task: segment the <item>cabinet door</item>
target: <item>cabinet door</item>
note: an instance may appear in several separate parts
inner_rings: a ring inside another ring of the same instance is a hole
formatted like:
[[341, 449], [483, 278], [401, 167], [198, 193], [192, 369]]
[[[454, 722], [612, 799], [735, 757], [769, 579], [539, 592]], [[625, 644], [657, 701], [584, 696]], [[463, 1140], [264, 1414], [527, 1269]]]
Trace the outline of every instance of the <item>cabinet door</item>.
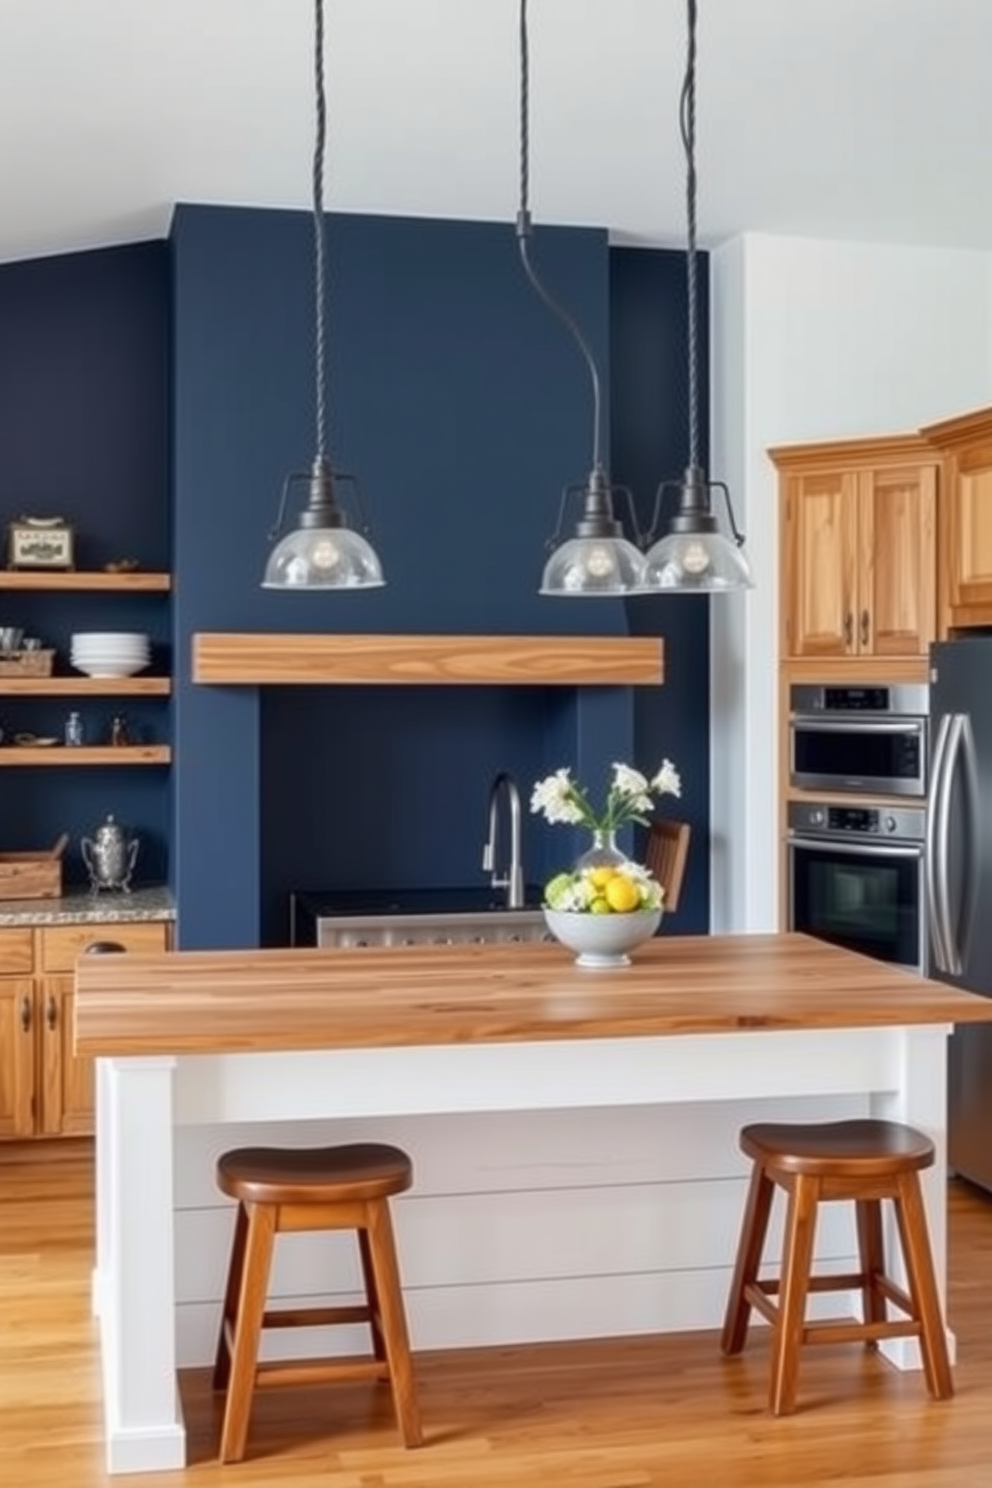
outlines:
[[933, 465], [865, 471], [861, 476], [860, 527], [860, 575], [857, 629], [860, 654], [895, 657], [925, 656], [936, 634], [936, 470]]
[[853, 471], [803, 473], [788, 477], [786, 489], [786, 562], [783, 607], [785, 654], [798, 657], [842, 657], [856, 654], [858, 644], [855, 621], [857, 607], [858, 477]]
[[950, 489], [947, 494], [946, 547], [945, 567], [947, 571], [952, 624], [992, 624], [992, 441], [960, 451], [950, 463]]
[[0, 1138], [28, 1136], [33, 1133], [34, 1119], [36, 1010], [33, 981], [29, 978], [5, 978], [0, 979]]
[[40, 1037], [42, 1041], [42, 1092], [40, 1129], [46, 1135], [89, 1135], [95, 1129], [95, 1090], [94, 1059], [75, 1056], [73, 1049], [73, 1016], [74, 976], [48, 976], [39, 985]]

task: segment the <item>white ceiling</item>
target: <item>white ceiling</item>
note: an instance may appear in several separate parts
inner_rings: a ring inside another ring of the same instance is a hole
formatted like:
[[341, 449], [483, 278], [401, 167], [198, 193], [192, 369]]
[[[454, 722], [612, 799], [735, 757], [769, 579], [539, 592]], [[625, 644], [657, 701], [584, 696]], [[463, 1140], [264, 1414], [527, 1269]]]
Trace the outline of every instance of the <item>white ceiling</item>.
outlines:
[[[165, 235], [174, 201], [305, 207], [310, 203], [313, 0], [0, 0], [0, 261]], [[992, 249], [992, 0], [699, 0], [698, 139], [700, 240], [710, 245], [742, 230]], [[326, 201], [330, 209], [512, 221], [518, 194], [518, 0], [326, 0], [329, 135]], [[684, 177], [676, 114], [685, 43], [685, 0], [530, 0], [532, 205], [535, 221], [605, 225], [621, 240], [679, 244], [684, 238]]]

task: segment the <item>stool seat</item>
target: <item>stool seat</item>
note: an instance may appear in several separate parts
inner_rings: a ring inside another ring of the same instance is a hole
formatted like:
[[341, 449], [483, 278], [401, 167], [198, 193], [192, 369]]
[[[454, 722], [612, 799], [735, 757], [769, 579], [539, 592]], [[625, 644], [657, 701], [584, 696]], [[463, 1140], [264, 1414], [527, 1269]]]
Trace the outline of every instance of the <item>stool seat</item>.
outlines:
[[[883, 1338], [914, 1337], [919, 1340], [927, 1386], [934, 1399], [950, 1398], [954, 1388], [918, 1173], [934, 1163], [935, 1147], [926, 1135], [906, 1125], [883, 1120], [860, 1119], [814, 1125], [758, 1123], [744, 1127], [739, 1134], [740, 1149], [753, 1160], [751, 1178], [721, 1340], [724, 1354], [739, 1354], [745, 1344], [752, 1308], [772, 1324], [771, 1412], [779, 1416], [795, 1409], [800, 1346], [805, 1344], [860, 1341], [874, 1349]], [[849, 1199], [855, 1203], [859, 1265], [856, 1273], [813, 1276], [812, 1268], [816, 1221], [820, 1202]], [[862, 1319], [806, 1321], [807, 1294], [844, 1290], [861, 1292]], [[779, 1276], [768, 1278], [758, 1276], [776, 1188], [789, 1195]], [[886, 1274], [881, 1203], [886, 1200], [893, 1204], [907, 1280], [906, 1289]], [[888, 1306], [896, 1307], [901, 1317], [889, 1317]]]
[[920, 1170], [931, 1165], [935, 1154], [934, 1144], [925, 1135], [900, 1123], [874, 1119], [855, 1119], [829, 1123], [811, 1124], [754, 1123], [742, 1129], [739, 1139], [741, 1149], [751, 1158], [790, 1173], [803, 1173], [842, 1179], [849, 1166], [851, 1176], [860, 1181], [869, 1173], [889, 1175], [902, 1171]]
[[411, 1158], [399, 1148], [383, 1144], [352, 1144], [332, 1147], [293, 1149], [260, 1147], [236, 1149], [221, 1156], [217, 1164], [217, 1182], [222, 1191], [234, 1199], [273, 1204], [329, 1201], [366, 1200], [391, 1196], [407, 1190], [414, 1180]]
[[[219, 1189], [238, 1203], [213, 1379], [215, 1390], [226, 1392], [219, 1453], [222, 1463], [241, 1461], [245, 1452], [253, 1391], [259, 1386], [362, 1380], [389, 1382], [404, 1445], [419, 1446], [422, 1434], [388, 1200], [413, 1184], [413, 1165], [407, 1153], [391, 1145], [371, 1143], [301, 1149], [262, 1147], [234, 1149], [218, 1158], [216, 1176]], [[279, 1233], [341, 1229], [356, 1232], [365, 1296], [360, 1304], [265, 1308], [275, 1239]], [[368, 1323], [371, 1335], [372, 1354], [356, 1359], [258, 1361], [260, 1335], [265, 1328], [319, 1327]]]

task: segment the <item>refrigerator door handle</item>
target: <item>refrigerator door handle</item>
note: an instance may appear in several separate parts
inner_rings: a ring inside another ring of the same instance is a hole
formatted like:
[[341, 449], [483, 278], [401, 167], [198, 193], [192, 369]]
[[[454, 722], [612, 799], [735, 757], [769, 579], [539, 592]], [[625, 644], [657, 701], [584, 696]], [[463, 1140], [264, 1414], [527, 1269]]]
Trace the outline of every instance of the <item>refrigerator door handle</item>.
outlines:
[[937, 908], [937, 920], [945, 964], [939, 968], [954, 977], [960, 977], [963, 969], [961, 950], [955, 935], [950, 897], [950, 812], [952, 788], [961, 754], [962, 741], [968, 720], [965, 714], [949, 715], [949, 722], [939, 796], [934, 815], [935, 854], [936, 866], [934, 889]]
[[947, 973], [949, 969], [949, 956], [943, 936], [942, 903], [938, 880], [938, 840], [937, 825], [942, 801], [946, 794], [946, 766], [947, 744], [952, 715], [946, 714], [941, 717], [934, 748], [931, 778], [931, 788], [926, 830], [926, 890], [927, 914], [936, 970]]
[[[978, 837], [972, 825], [968, 830], [968, 848], [967, 871], [956, 916], [951, 914], [949, 866], [949, 813], [948, 809], [948, 841], [944, 844], [945, 858], [943, 873], [945, 889], [945, 943], [948, 953], [950, 975], [962, 977], [973, 925], [976, 905], [979, 864], [978, 855]], [[965, 814], [969, 823], [973, 823], [975, 806], [977, 802], [977, 756], [969, 715], [957, 715], [958, 727], [950, 743], [947, 772], [947, 798], [948, 802], [959, 759], [963, 763], [962, 782], [970, 809]], [[955, 933], [955, 920], [960, 931], [960, 939]]]

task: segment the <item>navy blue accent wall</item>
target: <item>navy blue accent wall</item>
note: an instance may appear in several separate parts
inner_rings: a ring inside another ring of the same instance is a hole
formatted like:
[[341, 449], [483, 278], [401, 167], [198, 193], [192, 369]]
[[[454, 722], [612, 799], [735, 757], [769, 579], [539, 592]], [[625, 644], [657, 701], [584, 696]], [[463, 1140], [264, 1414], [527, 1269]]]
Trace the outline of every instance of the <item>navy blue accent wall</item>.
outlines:
[[[381, 592], [317, 596], [265, 592], [258, 587], [284, 472], [307, 467], [313, 454], [312, 226], [306, 214], [181, 207], [174, 218], [174, 519], [178, 584], [174, 607], [179, 680], [176, 704], [177, 791], [175, 837], [182, 945], [249, 944], [279, 937], [287, 891], [368, 880], [396, 887], [478, 882], [486, 790], [495, 769], [511, 768], [526, 795], [538, 773], [570, 761], [599, 768], [632, 748], [630, 700], [582, 695], [567, 702], [465, 689], [389, 689], [375, 695], [334, 689], [270, 690], [261, 697], [190, 685], [190, 637], [199, 630], [484, 633], [626, 633], [627, 617], [620, 601], [548, 601], [536, 592], [563, 485], [585, 481], [592, 452], [592, 406], [588, 373], [577, 349], [525, 282], [511, 225], [353, 217], [331, 217], [328, 232], [332, 450], [339, 466], [359, 473], [388, 583]], [[605, 371], [608, 353], [609, 255], [604, 232], [545, 228], [535, 238], [534, 255], [553, 290], [577, 317]], [[528, 848], [537, 866], [558, 851], [536, 821], [528, 822]], [[431, 829], [440, 844], [432, 860], [423, 848]], [[568, 711], [574, 726], [569, 740], [559, 726]]]
[[[96, 569], [112, 558], [135, 556], [147, 570], [170, 567], [168, 477], [168, 381], [169, 267], [166, 244], [155, 242], [0, 266], [0, 527], [23, 513], [65, 516], [75, 527], [77, 567]], [[142, 836], [137, 878], [161, 882], [168, 874], [169, 777], [161, 769], [50, 769], [5, 769], [0, 776], [0, 848], [26, 851], [50, 844], [63, 829], [72, 835], [65, 870], [68, 882], [85, 879], [78, 841], [111, 811]], [[70, 633], [87, 629], [142, 629], [151, 633], [163, 671], [169, 664], [168, 602], [164, 597], [3, 592], [0, 623], [22, 626], [58, 649], [57, 668], [66, 672]], [[169, 733], [168, 704], [93, 699], [0, 697], [0, 726], [8, 737], [17, 731], [60, 735], [68, 708], [78, 706], [92, 743], [106, 738], [114, 712], [125, 711], [137, 737], [160, 741]]]
[[[688, 412], [686, 258], [682, 252], [615, 248], [610, 253], [610, 372], [612, 405], [611, 452], [614, 479], [636, 492], [642, 526], [651, 522], [654, 491], [662, 480], [679, 480], [688, 459]], [[681, 771], [682, 799], [662, 798], [661, 813], [691, 822], [693, 833], [680, 911], [667, 922], [678, 933], [706, 933], [709, 928], [709, 598], [671, 595], [630, 600], [627, 606], [630, 634], [665, 637], [666, 674], [663, 688], [634, 691], [636, 761], [650, 774], [667, 755]], [[708, 281], [705, 255], [700, 256], [698, 288], [700, 428], [704, 463], [707, 457], [709, 363]], [[666, 495], [659, 535], [677, 505], [677, 494]]]

